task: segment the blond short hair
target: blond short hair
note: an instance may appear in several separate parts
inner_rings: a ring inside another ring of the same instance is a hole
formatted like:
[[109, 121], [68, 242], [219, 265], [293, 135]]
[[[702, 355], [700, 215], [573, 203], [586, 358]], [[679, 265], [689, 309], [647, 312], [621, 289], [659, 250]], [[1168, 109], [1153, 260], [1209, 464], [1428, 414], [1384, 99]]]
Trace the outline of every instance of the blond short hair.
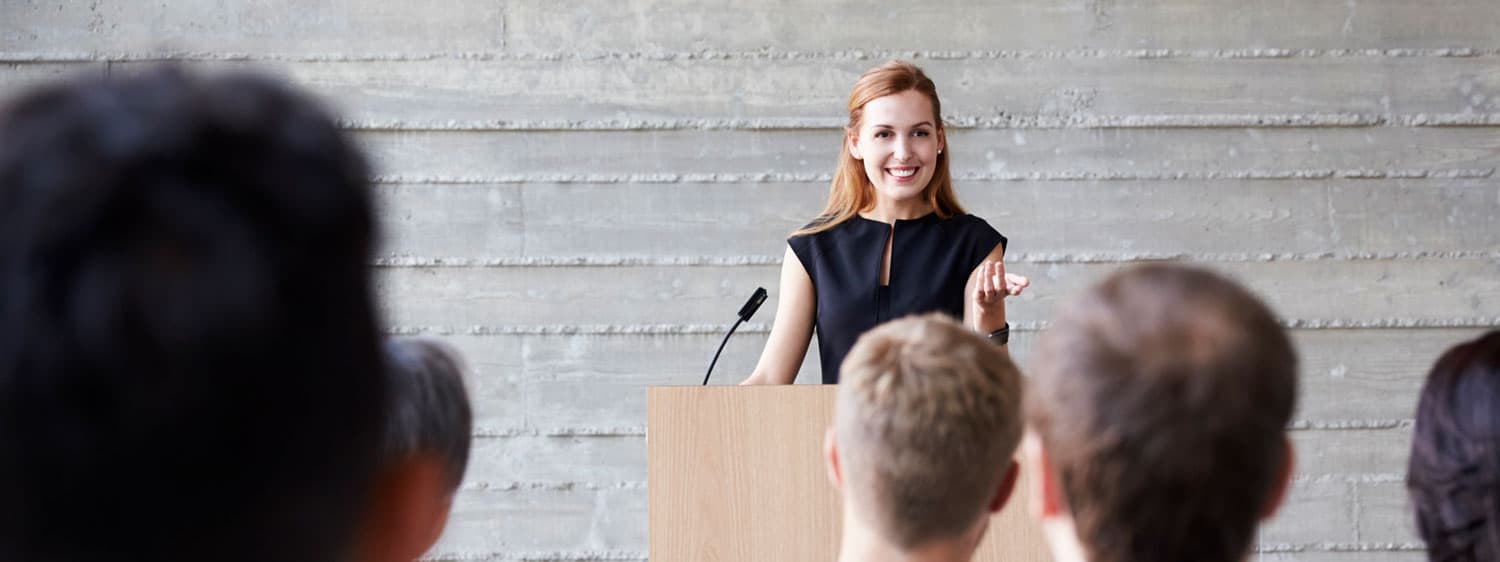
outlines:
[[834, 425], [846, 494], [855, 494], [871, 524], [897, 547], [908, 549], [963, 533], [985, 512], [1015, 452], [1022, 433], [1020, 411], [1022, 384], [1018, 369], [998, 347], [939, 313], [893, 321], [871, 330], [859, 339], [842, 365]]

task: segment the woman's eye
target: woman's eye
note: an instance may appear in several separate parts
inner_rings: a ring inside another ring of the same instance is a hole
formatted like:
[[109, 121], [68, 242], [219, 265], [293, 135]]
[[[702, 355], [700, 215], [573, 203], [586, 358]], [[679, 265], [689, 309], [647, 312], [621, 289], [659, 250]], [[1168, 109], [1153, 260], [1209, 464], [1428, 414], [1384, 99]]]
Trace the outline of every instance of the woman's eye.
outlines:
[[875, 133], [874, 138], [886, 138], [890, 136], [890, 131], [880, 131]]
[[925, 137], [929, 135], [928, 131], [922, 130], [924, 131], [915, 131], [912, 136], [921, 137]]

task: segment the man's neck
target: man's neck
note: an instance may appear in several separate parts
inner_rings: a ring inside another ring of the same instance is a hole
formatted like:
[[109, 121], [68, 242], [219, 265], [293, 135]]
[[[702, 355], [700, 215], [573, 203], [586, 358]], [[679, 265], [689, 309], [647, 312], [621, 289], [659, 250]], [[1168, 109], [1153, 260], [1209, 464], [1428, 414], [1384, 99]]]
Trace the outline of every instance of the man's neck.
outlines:
[[903, 550], [892, 544], [873, 530], [852, 519], [847, 512], [843, 522], [844, 529], [838, 558], [838, 562], [970, 562], [978, 542], [967, 535], [955, 539], [933, 542], [912, 550]]
[[[1053, 562], [1090, 562], [1085, 549], [1077, 536], [1076, 529], [1071, 518], [1065, 517], [1047, 517], [1042, 520], [1041, 525], [1051, 553]], [[1248, 561], [1251, 557], [1247, 554], [1243, 560]]]

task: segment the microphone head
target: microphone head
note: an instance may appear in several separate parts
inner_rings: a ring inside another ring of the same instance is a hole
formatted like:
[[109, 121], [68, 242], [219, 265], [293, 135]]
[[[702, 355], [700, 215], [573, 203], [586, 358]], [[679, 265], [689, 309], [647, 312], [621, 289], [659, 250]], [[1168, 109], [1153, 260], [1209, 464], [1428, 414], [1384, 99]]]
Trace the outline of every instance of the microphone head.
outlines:
[[762, 287], [758, 287], [750, 298], [740, 310], [738, 314], [739, 318], [743, 321], [748, 321], [759, 308], [768, 299], [768, 292]]

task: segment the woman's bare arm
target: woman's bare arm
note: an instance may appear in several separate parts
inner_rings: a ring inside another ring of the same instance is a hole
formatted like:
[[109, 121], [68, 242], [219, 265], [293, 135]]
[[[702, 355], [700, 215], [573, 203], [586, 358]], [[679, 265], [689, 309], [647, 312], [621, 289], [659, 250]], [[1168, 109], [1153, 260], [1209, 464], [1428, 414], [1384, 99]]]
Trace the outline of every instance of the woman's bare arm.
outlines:
[[1006, 273], [1003, 259], [1004, 245], [997, 245], [981, 264], [972, 272], [965, 288], [966, 299], [964, 324], [984, 335], [1007, 325], [1006, 311], [1004, 299], [1009, 296], [1020, 295], [1029, 284], [1029, 279], [1023, 276]]
[[789, 246], [785, 253], [781, 270], [778, 308], [769, 337], [755, 370], [740, 384], [790, 384], [794, 381], [807, 352], [814, 327], [816, 299], [811, 279], [800, 261]]

